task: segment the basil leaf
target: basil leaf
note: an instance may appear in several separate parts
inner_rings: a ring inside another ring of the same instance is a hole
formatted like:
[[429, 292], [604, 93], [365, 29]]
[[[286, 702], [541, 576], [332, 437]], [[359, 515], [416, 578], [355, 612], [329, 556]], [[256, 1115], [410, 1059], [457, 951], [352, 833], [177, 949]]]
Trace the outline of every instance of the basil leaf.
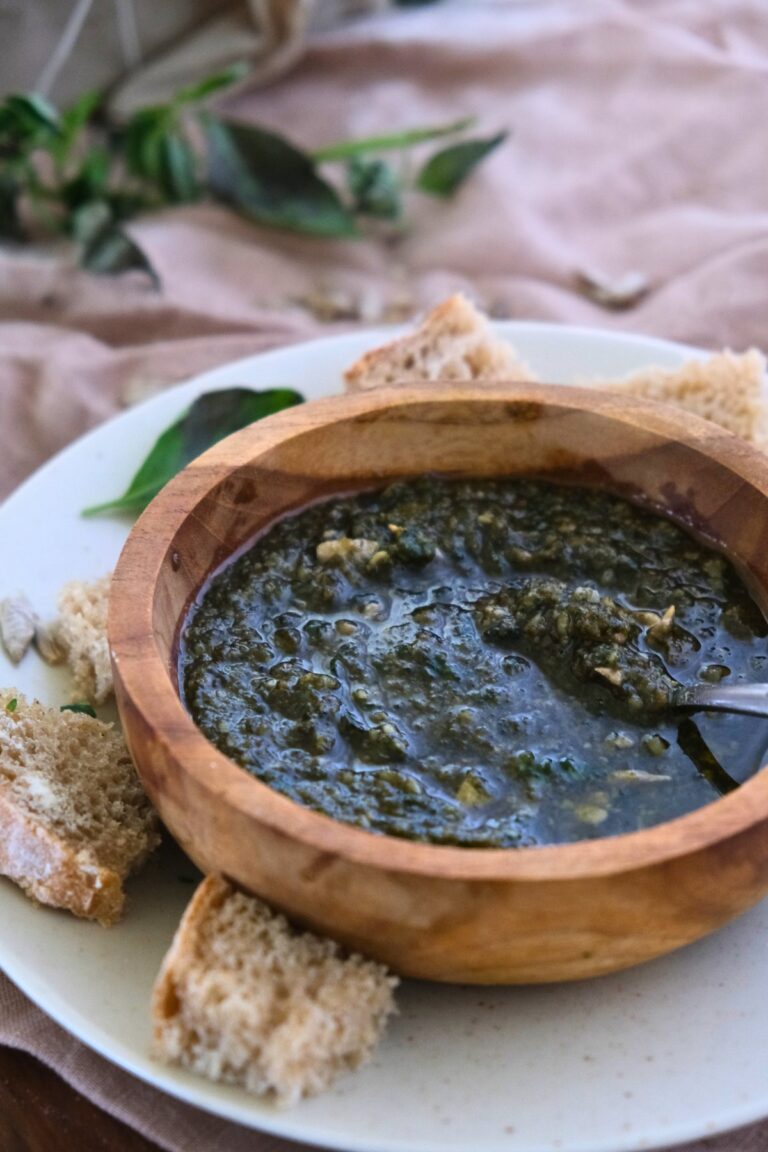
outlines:
[[250, 70], [246, 62], [240, 62], [221, 72], [213, 75], [200, 82], [181, 89], [175, 94], [173, 102], [176, 106], [189, 104], [204, 100], [216, 92], [228, 87], [247, 76]]
[[157, 186], [169, 202], [184, 202], [196, 199], [199, 195], [195, 152], [184, 135], [171, 111], [165, 107], [142, 109], [133, 116], [126, 127], [123, 138], [126, 163], [132, 174]]
[[97, 719], [97, 714], [91, 704], [86, 701], [78, 701], [60, 707], [60, 712], [70, 712], [87, 715], [92, 718]]
[[281, 388], [260, 392], [245, 388], [237, 387], [201, 395], [184, 414], [160, 435], [122, 496], [114, 500], [87, 508], [82, 513], [87, 516], [116, 512], [138, 514], [179, 471], [204, 451], [231, 433], [267, 416], [303, 402], [303, 397], [293, 389]]
[[0, 105], [0, 139], [17, 153], [23, 151], [23, 146], [59, 136], [61, 132], [59, 117], [54, 107], [42, 97], [34, 94], [11, 94]]
[[83, 515], [88, 516], [112, 512], [127, 512], [138, 514], [158, 493], [169, 479], [184, 467], [183, 442], [183, 424], [185, 417], [183, 416], [159, 436], [146, 458], [134, 476], [124, 494], [114, 500], [83, 509]]
[[358, 213], [384, 219], [396, 219], [401, 213], [402, 207], [399, 182], [391, 167], [380, 159], [369, 160], [356, 156], [347, 161], [347, 184], [353, 198], [354, 210]]
[[[91, 91], [85, 94], [60, 116], [58, 123], [58, 130], [48, 139], [40, 141], [47, 149], [52, 157], [54, 168], [58, 175], [62, 176], [72, 162], [76, 163], [81, 152], [81, 139], [85, 134], [92, 116], [101, 102], [101, 93]], [[100, 149], [94, 151], [105, 151]]]
[[96, 91], [90, 91], [81, 96], [77, 101], [61, 114], [60, 123], [62, 133], [67, 140], [71, 142], [89, 121], [100, 104], [102, 99], [101, 93]]
[[130, 118], [122, 135], [122, 146], [127, 167], [132, 174], [155, 183], [161, 183], [163, 166], [162, 147], [166, 129], [167, 113], [165, 107], [142, 108]]
[[75, 212], [79, 208], [100, 199], [105, 192], [110, 170], [110, 156], [104, 149], [95, 148], [86, 154], [76, 174], [61, 185], [61, 198], [66, 207]]
[[204, 122], [208, 144], [209, 173], [208, 178], [209, 189], [214, 196], [256, 222], [293, 231], [328, 237], [354, 236], [357, 232], [353, 216], [344, 206], [335, 190], [319, 176], [311, 158], [278, 135], [255, 126], [207, 117]]
[[318, 163], [328, 161], [347, 159], [353, 156], [367, 153], [406, 149], [414, 145], [461, 132], [466, 130], [474, 124], [476, 118], [468, 117], [444, 125], [420, 129], [406, 130], [396, 133], [340, 142], [315, 151], [311, 157]]
[[204, 394], [191, 406], [183, 422], [183, 448], [185, 464], [228, 435], [268, 416], [302, 403], [304, 399], [301, 394], [291, 388], [278, 388], [261, 391], [244, 388], [233, 388]]
[[125, 191], [113, 188], [105, 188], [100, 198], [109, 208], [113, 219], [116, 223], [127, 220], [144, 211], [155, 209], [160, 206], [157, 197], [145, 192], [130, 190]]
[[6, 104], [15, 110], [18, 115], [30, 123], [49, 130], [54, 133], [58, 133], [60, 129], [60, 121], [58, 112], [44, 96], [34, 93], [12, 95], [7, 98]]
[[102, 231], [110, 227], [113, 222], [112, 212], [108, 204], [102, 200], [97, 200], [81, 206], [74, 214], [72, 224], [72, 233], [75, 239], [85, 247], [92, 243]]
[[170, 103], [141, 108], [131, 116], [122, 134], [122, 141], [127, 166], [134, 175], [158, 185], [166, 197], [173, 202], [183, 202], [196, 199], [200, 193], [197, 176], [197, 162], [195, 153], [184, 132], [183, 123], [184, 107], [202, 100], [246, 75], [248, 68], [241, 64], [178, 91]]
[[75, 212], [72, 223], [73, 236], [81, 245], [81, 263], [84, 268], [98, 275], [109, 275], [131, 270], [144, 271], [150, 278], [155, 286], [159, 288], [159, 278], [142, 249], [133, 240], [115, 221], [112, 210], [106, 201], [99, 200], [83, 205]]
[[113, 275], [128, 271], [135, 270], [145, 272], [155, 287], [159, 288], [159, 278], [146, 255], [130, 236], [118, 226], [113, 226], [99, 235], [94, 242], [85, 249], [82, 255], [82, 266], [97, 275]]
[[453, 195], [478, 164], [507, 138], [508, 132], [501, 132], [491, 138], [463, 141], [437, 152], [425, 163], [418, 175], [416, 185], [422, 191], [435, 196], [446, 197]]
[[[171, 146], [171, 151], [181, 152], [178, 141], [183, 142], [184, 148], [192, 152], [181, 130], [182, 107], [198, 101], [241, 78], [247, 71], [243, 66], [235, 66], [230, 69], [177, 92], [171, 103], [143, 107], [133, 114], [128, 121], [122, 134], [122, 140], [126, 161], [131, 172], [140, 177], [166, 186], [166, 169], [180, 163], [168, 157], [166, 142], [169, 138], [176, 138], [177, 143]], [[182, 163], [189, 167], [188, 156]], [[172, 176], [170, 185], [173, 189], [175, 182]]]
[[171, 201], [181, 202], [192, 201], [200, 195], [197, 180], [197, 166], [194, 151], [181, 133], [169, 132], [162, 138], [160, 148], [160, 163], [161, 183], [164, 192]]
[[20, 241], [24, 238], [24, 231], [19, 214], [20, 185], [11, 172], [0, 172], [0, 239]]
[[9, 713], [12, 713], [16, 711], [18, 704], [18, 699], [14, 697], [7, 702], [5, 706], [5, 710]]

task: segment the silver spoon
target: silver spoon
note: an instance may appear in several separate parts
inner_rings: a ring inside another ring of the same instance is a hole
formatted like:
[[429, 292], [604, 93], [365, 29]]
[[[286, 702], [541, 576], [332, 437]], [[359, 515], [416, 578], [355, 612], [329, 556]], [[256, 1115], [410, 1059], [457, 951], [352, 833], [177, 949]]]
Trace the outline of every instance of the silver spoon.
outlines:
[[680, 687], [672, 692], [670, 702], [673, 708], [714, 710], [761, 716], [768, 718], [768, 683], [750, 683], [730, 685], [704, 685], [692, 687]]

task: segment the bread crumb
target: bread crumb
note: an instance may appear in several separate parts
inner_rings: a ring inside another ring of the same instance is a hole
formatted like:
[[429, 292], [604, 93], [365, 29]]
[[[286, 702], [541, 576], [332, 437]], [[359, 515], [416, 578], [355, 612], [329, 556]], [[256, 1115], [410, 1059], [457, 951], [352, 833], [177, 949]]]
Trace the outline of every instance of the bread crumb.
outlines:
[[394, 1007], [393, 991], [398, 981], [380, 965], [356, 955], [345, 955], [335, 942], [298, 930], [256, 898], [240, 892], [219, 877], [209, 876], [199, 887], [185, 913], [157, 979], [153, 993], [154, 1055], [165, 1062], [178, 1064], [214, 1080], [236, 1084], [257, 1095], [267, 1095], [284, 1107], [327, 1089], [338, 1076], [367, 1062]]
[[123, 880], [142, 864], [159, 842], [157, 817], [144, 793], [120, 732], [113, 726], [83, 714], [51, 708], [27, 700], [20, 692], [0, 691], [0, 874], [10, 878], [35, 900], [108, 925], [120, 917], [124, 903]]
[[59, 595], [58, 603], [60, 615], [56, 625], [56, 637], [65, 652], [67, 662], [72, 672], [76, 692], [96, 704], [102, 704], [113, 692], [113, 682], [107, 635], [107, 619], [111, 575], [94, 581], [72, 581], [64, 585]]

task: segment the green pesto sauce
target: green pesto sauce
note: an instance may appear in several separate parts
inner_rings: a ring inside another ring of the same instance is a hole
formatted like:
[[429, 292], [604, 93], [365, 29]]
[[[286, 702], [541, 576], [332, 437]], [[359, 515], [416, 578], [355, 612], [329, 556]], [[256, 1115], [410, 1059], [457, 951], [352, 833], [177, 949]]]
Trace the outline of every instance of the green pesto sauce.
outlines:
[[524, 480], [449, 481], [429, 477], [320, 504], [281, 521], [213, 579], [193, 609], [182, 639], [179, 674], [186, 704], [199, 727], [223, 752], [268, 785], [310, 808], [378, 832], [437, 843], [502, 847], [564, 842], [632, 831], [667, 820], [706, 804], [757, 770], [767, 741], [764, 721], [721, 714], [685, 716], [666, 707], [677, 684], [768, 679], [766, 623], [729, 561], [668, 520], [609, 494]]

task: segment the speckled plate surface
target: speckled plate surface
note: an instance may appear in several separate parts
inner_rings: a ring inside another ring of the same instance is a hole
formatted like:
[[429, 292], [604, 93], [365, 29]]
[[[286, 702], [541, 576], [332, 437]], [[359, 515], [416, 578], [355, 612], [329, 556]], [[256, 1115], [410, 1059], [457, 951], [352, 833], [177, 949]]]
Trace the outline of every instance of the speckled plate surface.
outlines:
[[[768, 1047], [768, 903], [762, 904], [713, 937], [634, 971], [582, 984], [519, 989], [478, 989], [406, 983], [398, 995], [400, 1010], [371, 1066], [341, 1081], [335, 1090], [289, 1112], [278, 1112], [241, 1092], [152, 1064], [147, 1055], [150, 1032], [148, 1005], [152, 981], [192, 889], [193, 869], [172, 847], [164, 849], [130, 888], [130, 906], [123, 924], [109, 931], [30, 904], [12, 884], [0, 880], [0, 964], [12, 979], [59, 1023], [101, 1054], [165, 1092], [246, 1125], [330, 1148], [373, 1152], [627, 1152], [705, 1136], [768, 1115], [768, 1088], [763, 1055]], [[47, 464], [0, 508], [0, 595], [24, 588], [41, 611], [53, 613], [58, 586], [67, 578], [100, 576], [112, 567], [130, 525], [118, 519], [81, 520], [81, 507], [120, 492], [154, 438], [200, 391], [237, 384], [259, 387], [294, 386], [311, 398], [339, 391], [342, 368], [388, 334], [371, 332], [316, 342], [248, 359], [201, 376], [106, 423]], [[641, 338], [545, 325], [501, 324], [543, 380], [559, 381], [624, 372], [652, 363], [678, 365], [690, 349]], [[0, 686], [13, 686], [55, 705], [68, 697], [65, 673], [47, 668], [31, 654], [14, 670], [0, 653]]]

